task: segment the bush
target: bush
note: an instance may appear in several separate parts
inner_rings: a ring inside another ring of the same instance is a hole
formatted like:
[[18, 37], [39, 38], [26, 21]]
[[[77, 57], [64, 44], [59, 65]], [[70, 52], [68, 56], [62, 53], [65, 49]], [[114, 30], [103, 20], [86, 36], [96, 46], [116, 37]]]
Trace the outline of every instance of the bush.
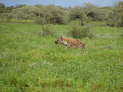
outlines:
[[119, 2], [114, 8], [112, 12], [110, 13], [109, 18], [107, 22], [107, 25], [112, 26], [123, 27], [123, 2]]
[[40, 24], [47, 24], [49, 22], [44, 18], [36, 18], [35, 21], [35, 23]]
[[89, 20], [89, 19], [84, 11], [82, 7], [75, 7], [71, 9], [70, 9], [69, 13], [70, 21], [72, 21], [79, 20], [81, 25], [85, 25]]
[[119, 35], [122, 37], [123, 37], [123, 34]]
[[44, 25], [43, 27], [42, 25], [42, 30], [41, 35], [44, 36], [54, 36], [54, 32], [52, 27], [50, 26], [52, 25]]
[[89, 38], [93, 38], [94, 36], [91, 29], [89, 29], [91, 28], [87, 26], [83, 27], [82, 27], [78, 25], [75, 26], [71, 28], [73, 29], [69, 32], [70, 36], [74, 37], [75, 38], [83, 38], [88, 37]]

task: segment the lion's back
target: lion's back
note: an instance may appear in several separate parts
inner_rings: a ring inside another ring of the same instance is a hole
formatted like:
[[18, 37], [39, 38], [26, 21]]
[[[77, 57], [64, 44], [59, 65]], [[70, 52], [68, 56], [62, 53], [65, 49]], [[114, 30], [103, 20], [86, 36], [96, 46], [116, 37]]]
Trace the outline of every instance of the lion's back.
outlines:
[[86, 45], [83, 43], [78, 39], [66, 38], [62, 39], [67, 42], [67, 44], [71, 47], [80, 47], [82, 48]]

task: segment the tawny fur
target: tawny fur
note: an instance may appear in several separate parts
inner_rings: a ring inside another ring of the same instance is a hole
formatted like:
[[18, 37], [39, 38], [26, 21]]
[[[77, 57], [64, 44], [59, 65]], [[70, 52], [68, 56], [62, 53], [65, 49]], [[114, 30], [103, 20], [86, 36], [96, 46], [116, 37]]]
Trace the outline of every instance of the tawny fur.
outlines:
[[68, 47], [77, 48], [85, 48], [85, 44], [78, 39], [69, 38], [63, 37], [60, 38], [56, 41], [54, 42], [57, 44], [62, 44]]

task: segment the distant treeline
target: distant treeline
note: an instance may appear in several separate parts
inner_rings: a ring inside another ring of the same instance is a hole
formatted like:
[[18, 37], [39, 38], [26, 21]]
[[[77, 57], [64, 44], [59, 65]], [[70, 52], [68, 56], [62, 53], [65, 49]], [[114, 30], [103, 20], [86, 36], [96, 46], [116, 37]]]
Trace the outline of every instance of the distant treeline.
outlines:
[[85, 4], [82, 6], [78, 6], [70, 8], [64, 8], [59, 6], [47, 5], [48, 6], [40, 5], [33, 5], [35, 6], [24, 5], [12, 6], [8, 7], [1, 3], [0, 4], [0, 22], [10, 22], [14, 21], [21, 22], [33, 22], [41, 24], [66, 24], [71, 22], [72, 21], [80, 21], [78, 22], [82, 25], [86, 25], [84, 24], [94, 21], [99, 21], [106, 22], [107, 25], [114, 26], [123, 26], [123, 2], [120, 2], [114, 6], [110, 7], [99, 7], [89, 3]]

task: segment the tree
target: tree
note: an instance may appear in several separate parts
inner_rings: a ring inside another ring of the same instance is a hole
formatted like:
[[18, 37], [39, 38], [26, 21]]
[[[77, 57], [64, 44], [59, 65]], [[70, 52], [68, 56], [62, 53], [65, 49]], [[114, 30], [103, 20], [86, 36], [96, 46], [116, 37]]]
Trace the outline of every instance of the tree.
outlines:
[[24, 6], [22, 7], [13, 9], [11, 13], [11, 15], [13, 18], [20, 19], [34, 19], [35, 15], [35, 12], [39, 11], [37, 10], [39, 9], [33, 6]]
[[112, 12], [110, 13], [109, 18], [107, 22], [108, 25], [113, 26], [123, 27], [123, 2], [119, 2], [114, 8]]
[[45, 6], [36, 5], [36, 8], [37, 6], [40, 10], [39, 13], [39, 17], [37, 17], [37, 22], [42, 24], [46, 24], [48, 23], [57, 24], [55, 23], [59, 24], [63, 24], [67, 22], [67, 14], [66, 14], [64, 9], [60, 7], [51, 5]]
[[2, 3], [0, 3], [0, 8], [5, 8], [5, 5]]
[[83, 25], [87, 23], [88, 22], [88, 18], [85, 12], [82, 7], [73, 7], [75, 8], [71, 8], [69, 13], [70, 19], [71, 20], [79, 20], [81, 25]]
[[106, 9], [101, 8], [89, 3], [87, 3], [82, 7], [85, 9], [83, 9], [86, 13], [88, 17], [92, 19], [92, 21], [102, 21], [106, 19], [108, 12]]

